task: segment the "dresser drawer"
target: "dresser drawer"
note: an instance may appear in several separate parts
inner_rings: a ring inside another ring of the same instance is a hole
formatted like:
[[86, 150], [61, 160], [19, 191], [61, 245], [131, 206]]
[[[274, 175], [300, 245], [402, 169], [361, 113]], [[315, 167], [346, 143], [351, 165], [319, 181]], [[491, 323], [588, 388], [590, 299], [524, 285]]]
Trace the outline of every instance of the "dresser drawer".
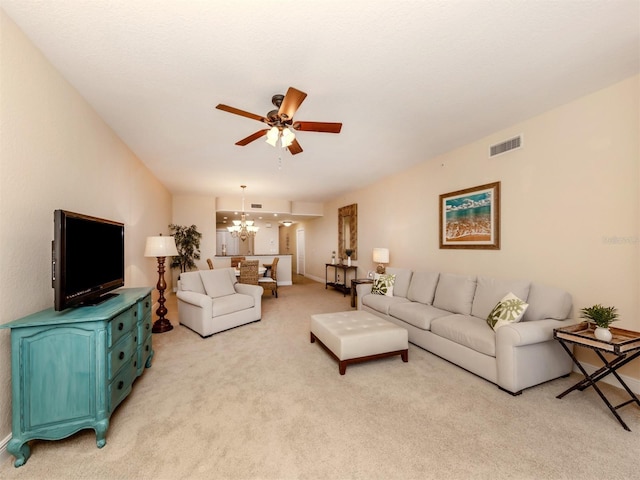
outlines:
[[119, 341], [118, 340], [131, 331], [135, 323], [135, 307], [133, 306], [128, 309], [109, 321], [108, 328], [108, 346], [110, 347]]
[[110, 402], [109, 411], [113, 411], [119, 404], [131, 391], [133, 380], [135, 377], [135, 371], [133, 367], [133, 363], [129, 362], [120, 371], [113, 381], [109, 385], [108, 390]]
[[152, 337], [150, 336], [145, 340], [143, 345], [139, 347], [138, 354], [137, 371], [137, 375], [141, 375], [144, 369], [147, 365], [147, 362], [153, 353], [152, 346]]
[[135, 353], [136, 349], [135, 336], [130, 332], [116, 344], [108, 354], [108, 377], [109, 379], [113, 378], [124, 365], [131, 360]]

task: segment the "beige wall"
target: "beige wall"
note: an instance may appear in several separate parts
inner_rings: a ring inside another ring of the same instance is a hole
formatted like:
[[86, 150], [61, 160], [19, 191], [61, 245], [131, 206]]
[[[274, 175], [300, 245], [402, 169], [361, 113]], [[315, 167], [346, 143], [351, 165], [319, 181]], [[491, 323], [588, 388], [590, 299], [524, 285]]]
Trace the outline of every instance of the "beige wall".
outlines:
[[[337, 247], [337, 209], [351, 203], [358, 203], [359, 275], [374, 267], [371, 257], [373, 247], [389, 247], [390, 265], [415, 269], [490, 275], [499, 277], [528, 279], [567, 289], [574, 297], [574, 317], [578, 317], [580, 308], [598, 303], [617, 306], [622, 319], [615, 326], [640, 331], [639, 130], [639, 80], [637, 76], [499, 132], [481, 140], [425, 162], [411, 169], [325, 204], [325, 217], [307, 224], [307, 273], [324, 279], [324, 264]], [[498, 251], [438, 249], [438, 199], [441, 194], [495, 181], [501, 181], [502, 205], [502, 248]], [[518, 134], [523, 134], [525, 148], [491, 159], [487, 158], [488, 146]], [[640, 379], [640, 368], [637, 362], [625, 370]]]
[[[171, 195], [28, 40], [4, 12], [0, 9], [0, 200], [0, 286], [0, 324], [54, 305], [50, 278], [51, 244], [53, 237], [53, 210], [61, 208], [125, 223], [125, 286], [155, 286], [157, 279], [156, 260], [143, 257], [145, 238], [160, 232], [167, 234], [171, 216]], [[11, 420], [10, 335], [8, 330], [0, 330], [0, 445], [11, 434]], [[96, 255], [95, 268], [100, 268], [100, 258]]]

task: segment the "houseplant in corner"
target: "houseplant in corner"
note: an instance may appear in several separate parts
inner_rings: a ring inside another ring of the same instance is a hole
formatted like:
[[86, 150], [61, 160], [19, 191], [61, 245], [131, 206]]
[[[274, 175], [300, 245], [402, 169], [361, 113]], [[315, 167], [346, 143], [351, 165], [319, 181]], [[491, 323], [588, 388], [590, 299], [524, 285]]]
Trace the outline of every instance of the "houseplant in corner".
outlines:
[[202, 234], [197, 229], [196, 225], [191, 225], [190, 227], [170, 224], [169, 227], [175, 239], [177, 250], [179, 255], [172, 258], [171, 268], [180, 268], [180, 272], [183, 273], [196, 267], [195, 260], [200, 260], [200, 241]]
[[580, 317], [596, 324], [594, 335], [600, 340], [610, 342], [612, 338], [612, 334], [609, 328], [611, 323], [619, 319], [616, 311], [616, 307], [605, 307], [599, 304], [589, 307], [581, 309], [581, 313]]

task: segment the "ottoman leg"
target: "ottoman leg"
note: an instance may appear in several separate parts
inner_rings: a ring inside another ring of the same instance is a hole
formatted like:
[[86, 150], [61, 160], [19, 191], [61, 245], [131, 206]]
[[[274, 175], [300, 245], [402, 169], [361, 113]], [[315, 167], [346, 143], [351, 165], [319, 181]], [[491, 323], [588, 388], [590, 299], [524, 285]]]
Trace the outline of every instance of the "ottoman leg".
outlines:
[[316, 338], [314, 334], [313, 333], [312, 331], [310, 334], [310, 343], [315, 343]]
[[339, 371], [340, 375], [345, 375], [347, 366], [347, 362], [345, 361], [339, 361]]
[[402, 350], [401, 357], [403, 362], [408, 362], [408, 349], [403, 351]]

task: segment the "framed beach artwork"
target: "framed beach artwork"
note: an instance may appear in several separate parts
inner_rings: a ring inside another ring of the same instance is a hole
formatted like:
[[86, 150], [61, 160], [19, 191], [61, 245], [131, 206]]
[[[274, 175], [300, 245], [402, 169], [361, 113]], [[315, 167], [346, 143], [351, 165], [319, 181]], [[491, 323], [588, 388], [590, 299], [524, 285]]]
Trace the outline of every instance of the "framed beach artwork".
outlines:
[[500, 182], [496, 182], [440, 195], [440, 218], [439, 222], [440, 238], [440, 249], [500, 249]]

